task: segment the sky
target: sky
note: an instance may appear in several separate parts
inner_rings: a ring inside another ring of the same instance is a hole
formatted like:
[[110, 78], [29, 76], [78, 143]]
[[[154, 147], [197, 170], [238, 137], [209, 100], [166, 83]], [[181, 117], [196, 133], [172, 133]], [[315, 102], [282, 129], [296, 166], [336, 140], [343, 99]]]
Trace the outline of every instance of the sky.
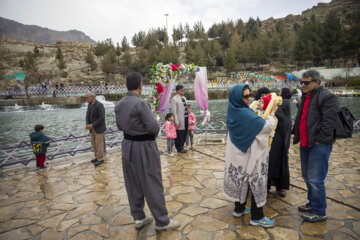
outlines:
[[201, 21], [207, 31], [212, 24], [230, 20], [236, 20], [240, 18], [246, 23], [250, 16], [254, 18], [259, 17], [262, 21], [271, 17], [278, 18], [284, 17], [290, 14], [298, 15], [303, 11], [316, 5], [320, 2], [331, 2], [328, 0], [221, 0], [111, 0], [0, 0], [0, 16], [9, 19], [28, 25], [36, 25], [54, 30], [63, 31], [71, 30], [75, 29], [83, 32], [96, 41], [102, 41], [108, 38], [112, 38], [115, 43], [120, 42], [125, 35], [130, 43], [133, 35], [140, 31], [147, 31], [152, 28], [166, 27], [166, 18], [165, 14], [168, 14], [167, 20], [168, 24], [169, 35], [171, 35], [173, 27], [178, 25], [187, 23], [192, 27], [195, 22]]

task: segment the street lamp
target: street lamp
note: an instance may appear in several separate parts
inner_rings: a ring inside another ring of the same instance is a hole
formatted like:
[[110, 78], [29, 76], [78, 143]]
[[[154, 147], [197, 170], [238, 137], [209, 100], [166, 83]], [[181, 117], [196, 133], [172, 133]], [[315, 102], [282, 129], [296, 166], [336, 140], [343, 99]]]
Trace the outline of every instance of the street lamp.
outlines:
[[168, 36], [168, 24], [167, 17], [170, 15], [168, 14], [164, 14], [166, 18], [166, 28], [167, 38]]

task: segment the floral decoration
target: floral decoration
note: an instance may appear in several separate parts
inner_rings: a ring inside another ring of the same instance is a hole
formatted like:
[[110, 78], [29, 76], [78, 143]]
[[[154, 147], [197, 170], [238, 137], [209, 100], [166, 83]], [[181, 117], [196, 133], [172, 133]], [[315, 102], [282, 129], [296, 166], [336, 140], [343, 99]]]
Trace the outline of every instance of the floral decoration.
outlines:
[[167, 85], [172, 79], [176, 79], [178, 75], [185, 73], [186, 74], [192, 74], [199, 71], [199, 67], [192, 63], [193, 64], [166, 64], [158, 63], [157, 65], [153, 65], [151, 69], [152, 77], [151, 82], [150, 82], [153, 86], [152, 97], [153, 95], [153, 103], [155, 107], [156, 114], [159, 107], [160, 100], [160, 97], [164, 91], [164, 90]]

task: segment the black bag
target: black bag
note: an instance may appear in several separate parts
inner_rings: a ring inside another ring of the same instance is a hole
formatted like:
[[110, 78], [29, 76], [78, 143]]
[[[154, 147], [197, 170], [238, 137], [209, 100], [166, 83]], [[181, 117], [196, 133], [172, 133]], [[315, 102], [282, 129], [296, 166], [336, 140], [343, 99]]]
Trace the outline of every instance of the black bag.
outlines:
[[338, 138], [350, 138], [352, 137], [354, 117], [350, 111], [345, 107], [341, 107], [340, 111], [337, 114], [337, 123], [335, 133], [335, 137]]

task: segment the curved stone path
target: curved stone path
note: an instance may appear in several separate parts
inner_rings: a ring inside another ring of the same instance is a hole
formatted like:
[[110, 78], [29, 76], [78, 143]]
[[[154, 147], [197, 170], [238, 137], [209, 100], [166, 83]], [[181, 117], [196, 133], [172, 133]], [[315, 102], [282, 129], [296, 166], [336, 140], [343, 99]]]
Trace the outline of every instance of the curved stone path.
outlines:
[[[328, 201], [328, 221], [315, 224], [303, 222], [296, 207], [306, 201], [306, 193], [303, 189], [297, 146], [292, 147], [290, 153], [291, 184], [293, 184], [286, 198], [280, 198], [275, 193], [269, 194], [267, 203], [264, 209], [266, 215], [276, 220], [276, 227], [266, 229], [249, 225], [250, 215], [239, 218], [232, 218], [233, 203], [228, 201], [222, 194], [225, 144], [216, 145], [198, 146], [197, 150], [171, 157], [161, 154], [163, 179], [166, 201], [170, 216], [181, 222], [181, 227], [177, 230], [160, 233], [155, 233], [154, 222], [140, 231], [135, 230], [129, 207], [125, 189], [121, 165], [121, 152], [118, 147], [107, 154], [107, 163], [95, 168], [89, 161], [93, 155], [89, 153], [64, 158], [54, 162], [49, 162], [48, 170], [37, 170], [32, 166], [13, 169], [1, 169], [0, 174], [2, 182], [0, 189], [0, 239], [49, 239], [53, 240], [60, 239], [144, 239], [148, 240], [179, 239], [201, 240], [206, 239], [324, 239], [360, 239], [359, 188], [360, 155], [359, 150], [360, 136], [356, 136], [352, 139], [337, 141], [330, 162], [329, 174], [326, 187], [330, 193]], [[160, 151], [165, 151], [165, 140], [158, 140]], [[146, 206], [145, 211], [150, 214]]]

